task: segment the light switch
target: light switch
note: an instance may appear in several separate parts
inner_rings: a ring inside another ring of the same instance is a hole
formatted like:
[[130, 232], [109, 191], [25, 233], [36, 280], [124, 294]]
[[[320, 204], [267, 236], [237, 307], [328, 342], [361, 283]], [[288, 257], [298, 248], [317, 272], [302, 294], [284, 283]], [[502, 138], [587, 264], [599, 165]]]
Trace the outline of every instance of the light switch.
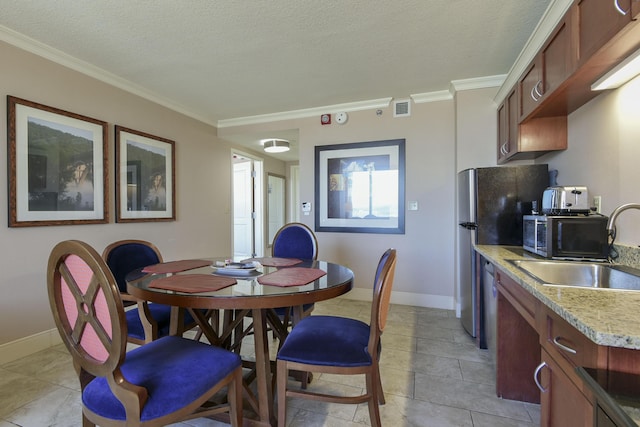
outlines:
[[418, 209], [418, 202], [416, 201], [409, 201], [408, 204], [408, 210], [411, 211], [417, 211]]
[[312, 203], [310, 202], [302, 202], [302, 209], [303, 215], [304, 215], [308, 216], [310, 213], [312, 209]]

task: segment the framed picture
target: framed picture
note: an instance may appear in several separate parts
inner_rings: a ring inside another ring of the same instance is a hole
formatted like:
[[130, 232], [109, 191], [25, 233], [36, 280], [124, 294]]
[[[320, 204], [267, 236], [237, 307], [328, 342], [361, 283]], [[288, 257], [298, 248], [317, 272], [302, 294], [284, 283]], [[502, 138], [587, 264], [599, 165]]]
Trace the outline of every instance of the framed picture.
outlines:
[[106, 122], [14, 97], [7, 96], [8, 127], [9, 227], [108, 223], [107, 126]]
[[405, 139], [320, 146], [315, 146], [315, 230], [321, 232], [378, 233], [397, 234], [404, 234], [405, 226], [404, 202], [405, 196]]
[[175, 220], [175, 145], [174, 141], [115, 125], [116, 145], [116, 222], [169, 221]]

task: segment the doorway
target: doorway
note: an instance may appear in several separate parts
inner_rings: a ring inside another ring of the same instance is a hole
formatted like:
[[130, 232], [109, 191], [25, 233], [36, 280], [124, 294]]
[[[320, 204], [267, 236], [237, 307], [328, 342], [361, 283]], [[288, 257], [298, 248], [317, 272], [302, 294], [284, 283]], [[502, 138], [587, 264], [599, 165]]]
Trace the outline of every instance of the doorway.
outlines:
[[263, 161], [240, 152], [232, 152], [232, 166], [233, 174], [232, 178], [233, 234], [233, 248], [232, 252], [235, 259], [243, 259], [263, 256], [264, 252], [263, 223], [264, 225], [263, 192], [262, 187]]

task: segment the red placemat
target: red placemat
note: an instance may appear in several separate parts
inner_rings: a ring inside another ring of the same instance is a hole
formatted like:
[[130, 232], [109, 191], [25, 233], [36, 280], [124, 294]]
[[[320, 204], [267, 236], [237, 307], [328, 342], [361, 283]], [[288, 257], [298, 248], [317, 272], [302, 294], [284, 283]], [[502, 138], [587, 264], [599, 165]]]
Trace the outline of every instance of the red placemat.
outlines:
[[303, 262], [299, 259], [291, 258], [269, 257], [262, 257], [260, 258], [251, 258], [243, 261], [243, 262], [256, 261], [260, 263], [261, 265], [271, 267], [287, 267], [292, 266]]
[[284, 268], [272, 273], [262, 276], [257, 279], [258, 282], [264, 285], [278, 286], [282, 287], [299, 286], [307, 284], [327, 274], [322, 270], [314, 268], [296, 267], [292, 267], [290, 268]]
[[149, 273], [174, 273], [189, 270], [206, 266], [211, 265], [211, 261], [195, 259], [193, 260], [183, 260], [161, 263], [148, 266], [143, 268], [142, 272]]
[[187, 274], [183, 275], [175, 275], [162, 278], [153, 281], [149, 286], [151, 288], [156, 288], [176, 291], [181, 292], [192, 293], [216, 291], [237, 283], [236, 279], [228, 277], [224, 277], [202, 274]]

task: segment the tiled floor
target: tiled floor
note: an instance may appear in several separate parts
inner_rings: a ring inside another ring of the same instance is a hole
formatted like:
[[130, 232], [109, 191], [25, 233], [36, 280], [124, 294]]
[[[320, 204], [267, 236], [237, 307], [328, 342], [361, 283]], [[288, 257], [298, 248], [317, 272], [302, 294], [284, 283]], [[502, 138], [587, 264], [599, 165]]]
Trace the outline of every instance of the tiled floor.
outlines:
[[[381, 374], [387, 403], [381, 407], [382, 426], [404, 427], [409, 426], [472, 426], [476, 427], [539, 426], [539, 406], [495, 398], [493, 372], [487, 351], [477, 349], [452, 311], [392, 305], [388, 324], [383, 336]], [[81, 426], [81, 413], [78, 382], [66, 349], [61, 345], [0, 367], [0, 427]], [[370, 424], [366, 405], [338, 405], [288, 399], [288, 426], [361, 426]], [[370, 303], [343, 299], [316, 304], [315, 314], [334, 314], [368, 321]], [[362, 378], [321, 375], [315, 377], [310, 387], [338, 392], [360, 392], [364, 385]], [[222, 424], [201, 418], [180, 426], [214, 427]], [[251, 345], [245, 345], [242, 352], [251, 352]]]

